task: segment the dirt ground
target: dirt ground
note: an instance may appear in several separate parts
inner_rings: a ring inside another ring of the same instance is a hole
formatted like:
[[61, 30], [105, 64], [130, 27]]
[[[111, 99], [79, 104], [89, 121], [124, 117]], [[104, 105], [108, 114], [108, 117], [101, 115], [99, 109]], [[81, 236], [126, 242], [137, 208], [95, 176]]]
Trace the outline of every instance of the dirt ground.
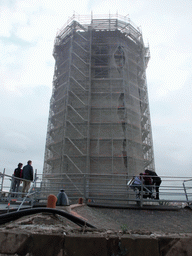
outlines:
[[181, 234], [192, 235], [192, 209], [180, 209], [176, 211], [145, 210], [125, 209], [116, 209], [92, 207], [81, 205], [82, 206], [71, 207], [70, 213], [77, 217], [78, 217], [95, 226], [98, 229], [90, 231], [92, 230], [89, 228], [81, 228], [69, 220], [58, 215], [49, 214], [43, 213], [27, 216], [0, 226], [0, 231], [5, 230], [10, 230], [14, 232], [18, 230], [30, 233], [54, 233], [61, 234], [80, 233], [85, 231], [86, 229], [93, 233], [104, 233], [106, 232], [134, 234], [144, 234], [148, 235], [156, 233], [157, 234]]

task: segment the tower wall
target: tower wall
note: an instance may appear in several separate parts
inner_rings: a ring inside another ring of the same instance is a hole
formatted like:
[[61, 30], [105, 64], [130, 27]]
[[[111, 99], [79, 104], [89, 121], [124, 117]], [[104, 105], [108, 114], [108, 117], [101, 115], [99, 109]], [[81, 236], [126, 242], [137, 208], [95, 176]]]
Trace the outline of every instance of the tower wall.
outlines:
[[[128, 178], [141, 172], [146, 168], [154, 169], [153, 151], [147, 87], [145, 71], [149, 57], [149, 49], [144, 46], [141, 32], [129, 22], [117, 19], [91, 19], [91, 23], [81, 23], [74, 19], [62, 29], [56, 38], [54, 48], [55, 68], [53, 82], [53, 90], [50, 105], [50, 111], [48, 125], [44, 167], [44, 175], [55, 174], [57, 186], [63, 187], [69, 181], [67, 177], [63, 178], [62, 174], [74, 174], [73, 182], [78, 183], [77, 174], [106, 174], [110, 175], [117, 174], [123, 175]], [[89, 194], [93, 193], [92, 187], [101, 181], [95, 177], [88, 182]], [[107, 184], [116, 184], [118, 180], [108, 178]], [[74, 190], [68, 192], [69, 196], [78, 191]], [[126, 179], [117, 183], [126, 185]], [[46, 182], [53, 185], [54, 180]]]

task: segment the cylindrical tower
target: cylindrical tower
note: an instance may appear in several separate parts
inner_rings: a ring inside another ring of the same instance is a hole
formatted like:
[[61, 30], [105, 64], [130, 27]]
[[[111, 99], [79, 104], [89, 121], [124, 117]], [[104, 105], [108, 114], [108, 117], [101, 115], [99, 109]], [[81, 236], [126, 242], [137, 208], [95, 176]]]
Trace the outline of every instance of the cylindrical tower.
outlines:
[[[141, 172], [146, 168], [154, 169], [154, 162], [149, 107], [146, 78], [146, 69], [149, 58], [149, 48], [144, 46], [141, 31], [129, 19], [110, 15], [108, 18], [87, 18], [81, 21], [74, 16], [58, 34], [55, 40], [53, 55], [55, 59], [55, 66], [52, 97], [51, 96], [44, 166], [44, 175], [55, 177], [55, 181], [60, 189], [67, 180], [73, 182], [71, 177], [78, 179], [78, 174], [123, 174], [129, 176], [135, 175]], [[91, 181], [90, 177], [89, 191], [91, 191]], [[73, 194], [74, 191], [68, 191], [68, 195]], [[65, 174], [65, 178], [61, 178], [61, 174]], [[79, 194], [79, 188], [75, 192]]]

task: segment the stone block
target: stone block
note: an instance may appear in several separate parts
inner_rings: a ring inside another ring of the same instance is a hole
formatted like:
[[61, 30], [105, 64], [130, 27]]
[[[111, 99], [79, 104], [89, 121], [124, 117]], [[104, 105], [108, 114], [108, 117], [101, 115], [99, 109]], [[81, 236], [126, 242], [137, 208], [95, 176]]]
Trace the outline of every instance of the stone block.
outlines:
[[1, 232], [0, 235], [0, 253], [9, 254], [15, 254], [23, 244], [25, 244], [28, 239], [29, 236], [25, 234], [16, 233], [6, 232]]
[[64, 238], [63, 236], [39, 234], [32, 234], [28, 235], [28, 234], [6, 233], [0, 233], [0, 253], [9, 254], [27, 255], [29, 252], [29, 255], [54, 256], [53, 255], [57, 256], [62, 255], [62, 253], [64, 246]]
[[179, 238], [175, 238], [169, 237], [163, 236], [165, 237], [160, 237], [158, 238], [159, 244], [159, 248], [160, 256], [162, 256], [167, 255], [168, 251], [174, 246], [175, 242], [176, 244], [179, 240]]
[[115, 236], [117, 237], [113, 236], [115, 237], [106, 238], [107, 240], [107, 250], [108, 254], [106, 255], [119, 255], [119, 237]]
[[65, 236], [65, 244], [64, 246], [65, 256], [83, 256], [87, 255], [92, 256], [108, 256], [107, 251], [107, 241], [105, 237], [91, 236], [86, 236], [83, 235], [79, 236]]
[[154, 238], [145, 237], [141, 236], [136, 237], [134, 236], [125, 236], [121, 238], [119, 245], [122, 255], [135, 256], [159, 256], [159, 249], [158, 240]]
[[[170, 256], [191, 256], [192, 254], [192, 238], [182, 238], [178, 239], [167, 239], [167, 240], [166, 248], [165, 246], [163, 251], [161, 246], [160, 250], [161, 252], [160, 256], [165, 256], [163, 255]], [[161, 244], [162, 246], [162, 241]]]

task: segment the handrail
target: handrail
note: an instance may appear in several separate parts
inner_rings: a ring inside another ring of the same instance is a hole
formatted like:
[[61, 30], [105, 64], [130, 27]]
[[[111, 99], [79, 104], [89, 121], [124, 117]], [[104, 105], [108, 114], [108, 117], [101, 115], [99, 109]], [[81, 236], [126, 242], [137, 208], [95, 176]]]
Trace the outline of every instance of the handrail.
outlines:
[[82, 175], [82, 171], [80, 169], [72, 160], [67, 154], [63, 155], [66, 156], [76, 168]]
[[75, 43], [83, 50], [87, 53], [88, 53], [88, 51], [84, 49], [81, 45], [74, 40]]
[[81, 102], [85, 107], [87, 105], [75, 94], [72, 90], [68, 90]]
[[22, 178], [16, 177], [12, 175], [10, 175], [4, 174], [0, 172], [0, 178], [2, 176], [16, 179], [23, 181], [30, 181]]
[[86, 65], [90, 64], [86, 62], [78, 55], [78, 54], [73, 51], [72, 53], [76, 56]]
[[76, 127], [70, 120], [67, 120], [68, 123], [81, 135], [81, 137], [85, 138], [85, 137]]
[[[11, 195], [16, 195], [16, 196], [20, 194], [24, 195], [26, 193], [20, 192], [13, 192], [12, 189], [12, 183], [14, 179], [22, 181], [30, 181], [22, 178], [21, 178], [5, 174], [2, 174], [0, 171], [0, 176], [7, 177], [11, 178], [11, 182], [10, 191], [5, 192], [8, 193], [8, 204], [7, 211], [8, 213], [10, 209]], [[32, 181], [32, 185], [29, 190], [26, 194], [17, 211], [19, 211], [22, 206], [24, 203], [27, 197], [32, 196], [38, 192], [36, 191], [31, 193], [31, 190], [36, 186], [36, 182], [38, 179], [38, 177], [34, 177], [36, 178]], [[31, 208], [33, 204], [33, 197], [32, 199]], [[1, 196], [2, 198], [3, 189], [1, 192]], [[3, 186], [3, 183], [0, 185]]]
[[83, 153], [75, 144], [75, 143], [68, 137], [65, 138], [68, 139], [71, 143], [79, 152], [82, 156], [86, 155], [84, 154]]
[[74, 80], [84, 91], [88, 91], [74, 78], [75, 77], [70, 76], [70, 78]]
[[86, 122], [87, 120], [82, 117], [76, 110], [77, 109], [73, 108], [74, 107], [69, 104], [67, 105], [79, 116], [82, 120]]
[[87, 41], [89, 40], [82, 35], [82, 34], [77, 31], [77, 34], [81, 37], [86, 41]]
[[23, 199], [23, 200], [18, 208], [17, 212], [18, 211], [19, 211], [24, 203], [28, 196], [32, 194], [30, 193], [33, 188], [34, 188], [35, 184], [35, 183], [38, 179], [38, 177], [36, 177], [35, 180], [34, 180], [32, 185], [28, 191], [26, 195]]
[[[185, 192], [186, 200], [187, 204], [190, 205], [189, 195], [190, 197], [192, 194], [192, 184], [190, 187], [186, 187], [185, 183], [188, 182], [192, 181], [192, 179], [187, 179], [189, 180], [184, 180], [183, 183], [183, 187]], [[188, 192], [189, 189], [191, 189], [191, 193]]]
[[[93, 200], [96, 202], [102, 201], [125, 204], [138, 202], [141, 206], [147, 203], [152, 203], [157, 204], [162, 202], [171, 204], [183, 202], [185, 206], [192, 204], [192, 177], [186, 177], [161, 176], [162, 182], [159, 191], [160, 199], [158, 200], [151, 198], [143, 198], [145, 188], [143, 187], [142, 197], [136, 199], [136, 193], [127, 186], [127, 181], [133, 177], [126, 174], [114, 174], [94, 173], [92, 174], [84, 172], [86, 166], [77, 164], [75, 156], [69, 156], [66, 154], [63, 155], [68, 159], [66, 163], [68, 166], [68, 172], [47, 174], [46, 173], [38, 174], [39, 179], [35, 188], [34, 186], [34, 191], [29, 191], [30, 195], [34, 195], [39, 189], [40, 195], [37, 200], [40, 200], [50, 193], [57, 195], [59, 191], [58, 188], [64, 188], [67, 194], [70, 199], [76, 199], [83, 196], [87, 200]], [[10, 203], [12, 193], [4, 190], [1, 193], [2, 197], [0, 199], [1, 200], [9, 199]], [[38, 184], [41, 184], [41, 180], [46, 181], [42, 191]], [[151, 185], [147, 187], [153, 190], [153, 195], [155, 195], [154, 185]], [[5, 178], [13, 178], [10, 175], [4, 174]], [[74, 173], [70, 173], [73, 168]], [[10, 196], [4, 195], [5, 192]], [[27, 195], [25, 197], [26, 200]]]
[[85, 77], [89, 77], [81, 71], [73, 62], [72, 65], [72, 66], [76, 68], [76, 70], [77, 70]]
[[79, 190], [79, 189], [74, 183], [70, 177], [66, 174], [67, 179], [73, 184], [75, 188], [79, 191], [82, 196], [83, 196], [83, 192], [82, 194], [81, 190]]

